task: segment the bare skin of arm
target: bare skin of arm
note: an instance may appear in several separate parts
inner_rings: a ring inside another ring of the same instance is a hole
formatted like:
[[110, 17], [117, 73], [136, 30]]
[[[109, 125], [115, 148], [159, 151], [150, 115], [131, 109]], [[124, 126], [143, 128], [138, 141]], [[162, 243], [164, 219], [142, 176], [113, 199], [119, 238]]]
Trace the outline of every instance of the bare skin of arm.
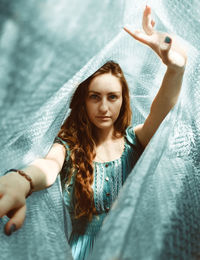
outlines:
[[[124, 28], [129, 34], [137, 40], [151, 47], [160, 57], [167, 66], [167, 70], [160, 89], [152, 104], [150, 114], [142, 125], [137, 126], [135, 129], [135, 133], [144, 147], [146, 146], [164, 118], [177, 101], [181, 87], [186, 61], [186, 56], [185, 52], [181, 50], [174, 39], [169, 43], [165, 43], [166, 34], [160, 33], [153, 30], [155, 23], [151, 18], [151, 10], [148, 6], [144, 11], [143, 20], [143, 27], [144, 31], [133, 31], [128, 28]], [[5, 226], [5, 234], [11, 234], [10, 230], [13, 224], [16, 226], [16, 230], [22, 226], [26, 215], [26, 195], [28, 194], [30, 187], [30, 183], [22, 176], [15, 172], [11, 172], [0, 178], [0, 217], [7, 215], [10, 219]], [[33, 180], [34, 191], [38, 191], [50, 187], [55, 181], [64, 163], [66, 150], [62, 144], [54, 144], [45, 158], [37, 159], [27, 167], [23, 169]]]
[[161, 87], [152, 103], [150, 112], [147, 118], [144, 123], [135, 127], [134, 131], [144, 148], [148, 144], [152, 137], [155, 133], [161, 123], [169, 112], [174, 106], [177, 102], [181, 87], [182, 84], [183, 72], [179, 72], [171, 70], [168, 68], [165, 74]]
[[143, 18], [142, 22], [143, 30], [134, 31], [128, 26], [124, 27], [125, 31], [129, 33], [132, 37], [144, 44], [148, 46], [160, 57], [162, 61], [167, 67], [161, 86], [151, 106], [150, 112], [144, 123], [135, 127], [134, 131], [141, 143], [144, 147], [147, 145], [154, 134], [163, 120], [176, 103], [178, 99], [180, 92], [185, 68], [187, 60], [187, 56], [185, 50], [178, 43], [175, 38], [166, 33], [158, 32], [154, 30], [155, 22], [151, 17], [151, 8], [147, 6], [146, 7], [143, 14]]
[[[22, 176], [15, 172], [10, 172], [1, 178], [0, 189], [0, 217], [7, 215], [10, 219], [5, 226], [5, 232], [8, 236], [10, 233], [10, 229], [13, 223], [16, 227], [18, 230], [23, 224], [26, 213], [26, 196], [30, 189], [30, 183]], [[50, 187], [54, 183], [61, 169], [64, 162], [65, 156], [66, 151], [63, 145], [59, 144], [53, 144], [48, 154], [43, 158], [34, 160], [27, 168], [21, 169], [32, 178], [34, 189], [34, 191], [38, 191]]]

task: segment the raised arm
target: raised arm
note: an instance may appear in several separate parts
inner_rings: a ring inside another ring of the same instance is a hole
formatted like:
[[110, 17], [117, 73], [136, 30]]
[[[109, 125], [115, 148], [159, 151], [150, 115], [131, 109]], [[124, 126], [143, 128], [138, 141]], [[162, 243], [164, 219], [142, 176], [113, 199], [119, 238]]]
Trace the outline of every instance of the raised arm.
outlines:
[[[30, 184], [28, 180], [22, 176], [15, 172], [10, 172], [0, 178], [0, 217], [7, 215], [10, 219], [5, 226], [5, 233], [10, 236], [12, 232], [20, 228], [23, 224], [25, 218], [26, 212], [26, 197], [30, 189]], [[51, 148], [48, 154], [43, 158], [34, 160], [27, 168], [22, 169], [27, 175], [31, 177], [33, 183], [34, 191], [38, 191], [50, 187], [54, 183], [58, 175], [62, 168], [65, 158], [66, 150], [63, 145], [55, 143]]]
[[147, 145], [154, 134], [163, 120], [176, 103], [177, 102], [181, 87], [186, 63], [187, 61], [187, 57], [186, 53], [183, 49], [177, 42], [175, 38], [166, 33], [157, 32], [154, 29], [155, 22], [151, 18], [151, 8], [147, 6], [144, 11], [142, 24], [144, 31], [140, 30], [134, 31], [128, 26], [124, 28], [129, 34], [137, 40], [147, 45], [155, 51], [157, 55], [161, 58], [162, 62], [167, 66], [167, 69], [163, 79], [162, 84], [151, 106], [150, 112], [144, 123], [145, 124], [138, 125], [134, 130], [138, 138], [144, 147]]

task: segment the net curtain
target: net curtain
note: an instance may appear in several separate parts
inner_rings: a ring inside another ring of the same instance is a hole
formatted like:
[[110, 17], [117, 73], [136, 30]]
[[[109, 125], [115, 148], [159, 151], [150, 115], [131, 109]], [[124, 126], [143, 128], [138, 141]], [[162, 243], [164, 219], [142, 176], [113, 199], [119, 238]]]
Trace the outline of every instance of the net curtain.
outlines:
[[[21, 168], [36, 158], [44, 156], [48, 151], [63, 121], [67, 117], [70, 98], [79, 83], [86, 78], [108, 60], [112, 59], [120, 64], [126, 76], [130, 90], [133, 115], [133, 126], [143, 122], [148, 114], [151, 103], [160, 86], [165, 69], [156, 55], [148, 48], [135, 41], [121, 29], [124, 24], [131, 24], [136, 28], [140, 28], [142, 12], [146, 3], [153, 8], [153, 16], [157, 23], [157, 29], [177, 34], [188, 50], [188, 62], [184, 78], [182, 91], [177, 105], [168, 115], [138, 162], [123, 188], [118, 199], [105, 222], [90, 259], [196, 259], [200, 258], [199, 189], [199, 99], [200, 95], [199, 86], [200, 57], [199, 48], [200, 5], [198, 1], [156, 0], [139, 2], [135, 0], [117, 1], [103, 0], [67, 1], [61, 0], [54, 2], [48, 0], [40, 1], [8, 1], [0, 0], [0, 84], [0, 142], [1, 146], [0, 167], [1, 176], [8, 168]], [[63, 206], [59, 177], [55, 184], [47, 190], [34, 193], [27, 201], [27, 214], [24, 226], [10, 237], [4, 236], [3, 227], [7, 220], [5, 216], [0, 221], [1, 259], [72, 259], [67, 240], [71, 228], [68, 213]]]

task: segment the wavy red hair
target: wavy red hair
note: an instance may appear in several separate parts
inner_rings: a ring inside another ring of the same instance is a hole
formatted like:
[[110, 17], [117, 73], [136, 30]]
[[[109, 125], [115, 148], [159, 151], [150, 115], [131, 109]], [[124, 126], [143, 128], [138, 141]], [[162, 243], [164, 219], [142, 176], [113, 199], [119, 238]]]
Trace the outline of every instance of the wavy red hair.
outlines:
[[72, 167], [70, 176], [76, 173], [74, 194], [75, 198], [75, 216], [78, 218], [82, 216], [86, 216], [91, 220], [92, 215], [96, 213], [94, 202], [93, 190], [91, 186], [93, 182], [93, 160], [95, 156], [95, 130], [87, 115], [85, 103], [88, 93], [88, 86], [93, 79], [99, 75], [110, 73], [119, 79], [122, 87], [122, 104], [119, 116], [118, 117], [114, 124], [114, 135], [124, 136], [126, 128], [130, 125], [132, 115], [130, 105], [129, 91], [127, 83], [123, 73], [119, 65], [113, 61], [109, 61], [100, 68], [88, 78], [79, 85], [73, 96], [70, 104], [71, 112], [70, 114], [62, 126], [58, 136], [68, 143], [70, 151], [70, 155]]

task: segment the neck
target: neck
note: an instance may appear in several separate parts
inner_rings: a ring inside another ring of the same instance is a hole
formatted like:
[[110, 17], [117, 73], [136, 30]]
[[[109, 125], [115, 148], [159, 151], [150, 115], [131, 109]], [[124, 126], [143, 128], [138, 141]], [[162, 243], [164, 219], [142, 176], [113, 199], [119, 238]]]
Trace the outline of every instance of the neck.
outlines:
[[106, 129], [95, 129], [96, 135], [96, 139], [97, 145], [98, 145], [105, 142], [109, 141], [113, 139], [114, 127]]

